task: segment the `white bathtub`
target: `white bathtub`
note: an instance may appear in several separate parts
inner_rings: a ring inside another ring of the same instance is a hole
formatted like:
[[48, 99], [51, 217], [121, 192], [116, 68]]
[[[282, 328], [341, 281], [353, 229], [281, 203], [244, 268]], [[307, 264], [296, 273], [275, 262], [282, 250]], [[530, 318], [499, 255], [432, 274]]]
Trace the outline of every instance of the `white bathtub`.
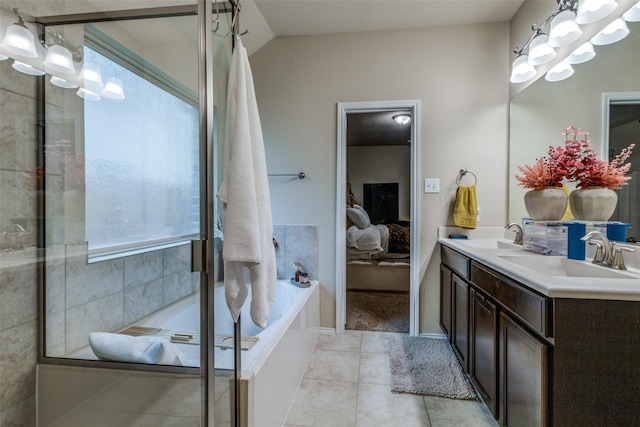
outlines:
[[[257, 368], [257, 364], [262, 363], [264, 358], [260, 357], [264, 351], [272, 349], [291, 322], [307, 302], [314, 288], [299, 288], [291, 284], [286, 280], [278, 280], [277, 285], [275, 299], [267, 326], [264, 330], [253, 323], [250, 314], [251, 295], [249, 295], [241, 311], [241, 336], [257, 337], [258, 341], [250, 349], [241, 353], [241, 369], [249, 371]], [[145, 326], [180, 332], [198, 332], [200, 322], [200, 293], [198, 292], [182, 299], [159, 311], [136, 322], [135, 326]], [[214, 334], [233, 337], [234, 332], [234, 323], [227, 306], [224, 295], [224, 287], [220, 284], [214, 290]], [[232, 370], [234, 363], [233, 349], [221, 349], [216, 347], [214, 356], [215, 360], [215, 368]], [[175, 344], [187, 357], [189, 366], [200, 366], [200, 349], [198, 345], [177, 343]]]

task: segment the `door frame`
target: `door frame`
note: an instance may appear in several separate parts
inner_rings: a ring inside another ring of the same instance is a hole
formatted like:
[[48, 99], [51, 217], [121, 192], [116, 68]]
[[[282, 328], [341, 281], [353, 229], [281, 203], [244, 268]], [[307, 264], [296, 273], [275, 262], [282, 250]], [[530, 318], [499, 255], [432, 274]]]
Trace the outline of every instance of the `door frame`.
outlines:
[[410, 336], [417, 336], [419, 332], [419, 301], [420, 231], [419, 196], [420, 164], [419, 160], [420, 134], [420, 100], [391, 100], [387, 101], [343, 102], [337, 103], [337, 161], [336, 184], [336, 256], [335, 260], [336, 278], [336, 333], [341, 334], [345, 332], [346, 314], [346, 196], [347, 152], [347, 114], [386, 111], [406, 111], [412, 115], [411, 130], [410, 226], [410, 239], [411, 243], [410, 256]]

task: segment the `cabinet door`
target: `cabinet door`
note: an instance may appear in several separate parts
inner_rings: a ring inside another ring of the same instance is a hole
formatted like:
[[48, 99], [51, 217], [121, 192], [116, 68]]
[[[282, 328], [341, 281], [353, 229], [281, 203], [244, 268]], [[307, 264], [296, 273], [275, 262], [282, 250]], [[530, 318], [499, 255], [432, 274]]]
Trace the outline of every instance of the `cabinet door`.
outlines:
[[469, 355], [470, 375], [491, 413], [497, 418], [497, 345], [498, 311], [495, 305], [480, 293], [471, 288], [470, 293], [471, 306], [470, 319], [470, 350]]
[[469, 287], [466, 282], [455, 274], [452, 274], [452, 296], [453, 302], [452, 307], [453, 311], [452, 316], [452, 346], [465, 372], [468, 372], [468, 313], [469, 315], [468, 292]]
[[547, 425], [547, 369], [546, 364], [547, 346], [536, 339], [524, 329], [503, 313], [500, 313], [500, 349], [499, 366], [501, 378], [500, 383], [499, 423], [504, 426], [538, 427]]
[[443, 265], [441, 265], [440, 269], [440, 326], [446, 335], [449, 342], [451, 342], [452, 306], [452, 274], [451, 270]]

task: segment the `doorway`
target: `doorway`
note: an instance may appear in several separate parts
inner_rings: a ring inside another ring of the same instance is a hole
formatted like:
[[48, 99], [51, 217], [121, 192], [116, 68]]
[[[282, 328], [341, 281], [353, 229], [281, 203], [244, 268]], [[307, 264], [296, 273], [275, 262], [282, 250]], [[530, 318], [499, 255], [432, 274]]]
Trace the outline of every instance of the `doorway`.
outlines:
[[[405, 332], [416, 336], [418, 332], [419, 244], [419, 209], [417, 196], [419, 171], [419, 100], [338, 103], [338, 121], [336, 241], [336, 333], [343, 333], [345, 329], [383, 330]], [[362, 322], [347, 316], [349, 310], [359, 310], [352, 303], [359, 302], [374, 310], [368, 310]], [[386, 302], [375, 312], [376, 300]], [[400, 308], [394, 311], [393, 304]]]

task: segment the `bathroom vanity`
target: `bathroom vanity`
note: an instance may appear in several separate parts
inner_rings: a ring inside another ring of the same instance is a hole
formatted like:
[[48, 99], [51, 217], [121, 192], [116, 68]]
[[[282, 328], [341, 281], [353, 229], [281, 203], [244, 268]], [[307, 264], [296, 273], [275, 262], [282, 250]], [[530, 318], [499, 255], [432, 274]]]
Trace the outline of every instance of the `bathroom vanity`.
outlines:
[[503, 426], [640, 426], [640, 275], [593, 265], [587, 261], [575, 261], [560, 257], [537, 255], [507, 244], [498, 246], [498, 240], [466, 241], [439, 239], [441, 245], [440, 324], [460, 362], [495, 418]]

